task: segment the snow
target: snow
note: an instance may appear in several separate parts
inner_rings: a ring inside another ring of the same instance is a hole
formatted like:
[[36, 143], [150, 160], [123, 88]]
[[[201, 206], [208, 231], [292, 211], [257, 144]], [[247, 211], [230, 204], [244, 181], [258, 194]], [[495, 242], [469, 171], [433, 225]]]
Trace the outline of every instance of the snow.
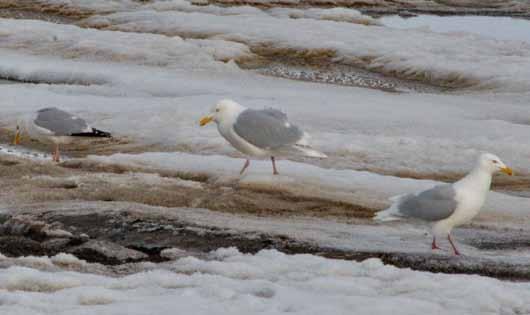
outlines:
[[453, 33], [464, 32], [476, 34], [488, 38], [493, 38], [499, 40], [514, 40], [530, 42], [530, 36], [527, 35], [530, 28], [530, 21], [523, 19], [517, 19], [509, 17], [468, 16], [462, 16], [442, 17], [430, 15], [420, 15], [414, 17], [402, 18], [398, 16], [388, 16], [382, 17], [379, 21], [386, 26], [402, 29], [416, 28], [442, 33]]
[[[129, 63], [152, 66], [184, 69], [213, 68], [226, 68], [223, 63], [217, 62], [215, 56], [222, 56], [218, 59], [228, 60], [245, 55], [251, 55], [245, 45], [231, 42], [225, 43], [221, 40], [186, 41], [177, 36], [169, 37], [157, 35], [99, 31], [88, 29], [83, 29], [76, 26], [54, 24], [40, 21], [28, 20], [0, 20], [1, 35], [0, 44], [4, 49], [21, 50], [26, 54], [41, 55], [53, 55], [68, 60], [102, 61], [106, 62]], [[13, 77], [7, 74], [2, 77]], [[26, 32], [29, 28], [32, 32]], [[91, 81], [81, 81], [87, 83]]]
[[[206, 38], [212, 37], [241, 42], [249, 46], [264, 49], [265, 44], [271, 51], [291, 49], [299, 52], [308, 51], [317, 56], [325, 52], [334, 55], [333, 59], [344, 63], [358, 65], [378, 72], [396, 74], [408, 78], [420, 79], [440, 84], [473, 86], [480, 89], [492, 88], [501, 91], [527, 91], [530, 87], [529, 76], [530, 44], [518, 41], [497, 41], [466, 33], [439, 34], [420, 30], [402, 30], [376, 26], [367, 26], [349, 23], [308, 19], [293, 19], [277, 18], [261, 14], [229, 15], [215, 15], [198, 12], [156, 11], [146, 10], [91, 17], [84, 22], [85, 25], [116, 30], [188, 36]], [[310, 10], [303, 14], [313, 15]]]
[[215, 250], [206, 260], [190, 257], [182, 258], [151, 270], [117, 278], [67, 271], [52, 272], [14, 265], [0, 270], [0, 309], [5, 315], [24, 314], [80, 314], [93, 313], [118, 315], [187, 313], [202, 314], [277, 314], [287, 312], [303, 314], [350, 314], [353, 309], [356, 314], [380, 314], [390, 312], [397, 314], [419, 314], [448, 312], [452, 314], [523, 314], [529, 312], [530, 286], [526, 283], [511, 283], [478, 276], [446, 275], [412, 271], [383, 265], [378, 259], [355, 262], [326, 259], [309, 255], [286, 255], [273, 250], [265, 250], [253, 255], [243, 254], [232, 248]]
[[343, 8], [319, 9], [314, 8], [304, 9], [306, 10], [296, 9], [274, 8], [267, 11], [271, 15], [279, 17], [299, 18], [303, 18], [319, 20], [324, 20], [353, 23], [367, 25], [382, 25], [379, 21], [369, 16], [363, 14], [357, 10], [353, 9]]
[[[198, 121], [219, 99], [232, 98], [245, 106], [253, 108], [274, 107], [284, 110], [292, 121], [311, 134], [314, 146], [327, 154], [330, 159], [323, 161], [309, 160], [305, 162], [336, 168], [361, 169], [386, 173], [407, 172], [414, 174], [430, 174], [468, 171], [481, 151], [496, 153], [520, 175], [525, 175], [530, 167], [530, 136], [528, 123], [530, 94], [479, 95], [388, 94], [369, 90], [275, 79], [244, 72], [235, 66], [211, 60], [196, 69], [185, 70], [147, 66], [146, 62], [155, 62], [159, 55], [156, 46], [145, 50], [148, 57], [153, 49], [154, 59], [143, 59], [139, 61], [98, 61], [99, 52], [64, 60], [52, 55], [26, 55], [27, 51], [1, 50], [0, 72], [2, 76], [38, 82], [58, 83], [53, 85], [41, 84], [36, 85], [6, 84], [0, 85], [3, 98], [1, 124], [12, 127], [28, 113], [46, 106], [57, 106], [76, 113], [97, 128], [110, 131], [118, 137], [129, 137], [140, 143], [159, 143], [179, 150], [230, 155], [235, 153], [213, 126], [199, 128]], [[100, 42], [99, 35], [93, 44], [96, 48]], [[74, 34], [85, 30], [70, 28]], [[179, 59], [175, 57], [174, 62], [180, 66]]]
[[[210, 179], [204, 184], [136, 172], [122, 175], [90, 174], [96, 181], [100, 175], [115, 186], [137, 181], [151, 185], [178, 185], [198, 190], [209, 184], [286, 192], [299, 196], [343, 201], [375, 208], [387, 207], [389, 197], [428, 188], [440, 182], [407, 178], [460, 175], [469, 170], [482, 150], [498, 154], [524, 180], [528, 179], [530, 166], [530, 45], [524, 42], [488, 39], [468, 33], [437, 34], [426, 29], [400, 30], [377, 25], [352, 9], [308, 9], [198, 6], [182, 1], [81, 1], [50, 0], [39, 3], [110, 14], [91, 17], [79, 25], [100, 26], [103, 30], [25, 20], [0, 19], [0, 77], [31, 82], [35, 84], [1, 84], [0, 127], [12, 128], [32, 111], [47, 106], [59, 106], [88, 120], [95, 127], [111, 131], [118, 139], [175, 152], [88, 156], [89, 161], [120, 164], [142, 169], [204, 174]], [[514, 283], [476, 276], [432, 274], [385, 266], [376, 258], [361, 263], [320, 258], [309, 255], [286, 255], [270, 249], [253, 255], [222, 248], [205, 258], [185, 257], [187, 253], [173, 247], [163, 254], [173, 260], [163, 264], [137, 265], [143, 271], [120, 277], [103, 275], [102, 268], [65, 253], [52, 257], [9, 258], [0, 254], [0, 314], [165, 314], [180, 313], [213, 314], [239, 314], [295, 312], [301, 314], [367, 314], [381, 313], [412, 314], [448, 313], [459, 314], [529, 314], [529, 283]], [[121, 208], [178, 217], [195, 226], [225, 228], [236, 233], [271, 233], [334, 248], [363, 251], [429, 252], [429, 240], [423, 227], [404, 222], [396, 225], [348, 224], [310, 218], [257, 218], [198, 209], [151, 207], [137, 204], [75, 201], [33, 206], [50, 211], [97, 208], [115, 212]], [[272, 176], [270, 161], [253, 161], [244, 177], [237, 174], [244, 161], [211, 126], [200, 128], [197, 120], [220, 99], [231, 98], [250, 108], [274, 107], [285, 111], [292, 121], [311, 134], [314, 146], [329, 155], [327, 160], [278, 161], [280, 176]], [[257, 58], [261, 48], [267, 52], [301, 52], [310, 59], [331, 53], [335, 61], [438, 83], [477, 84], [474, 89], [443, 94], [389, 93], [365, 89], [285, 80], [263, 76], [239, 68], [235, 61]], [[529, 216], [528, 199], [492, 192], [476, 223], [488, 233], [527, 228]], [[498, 262], [518, 262], [522, 254], [509, 256], [509, 252], [480, 250], [464, 243], [462, 250], [473, 258], [486, 258]], [[54, 185], [52, 177], [39, 176], [34, 179]], [[0, 211], [12, 210], [0, 200]], [[0, 152], [18, 153], [2, 145]], [[465, 229], [456, 229], [456, 238], [466, 233]], [[509, 182], [500, 175], [494, 182]], [[63, 180], [76, 182], [75, 176]]]

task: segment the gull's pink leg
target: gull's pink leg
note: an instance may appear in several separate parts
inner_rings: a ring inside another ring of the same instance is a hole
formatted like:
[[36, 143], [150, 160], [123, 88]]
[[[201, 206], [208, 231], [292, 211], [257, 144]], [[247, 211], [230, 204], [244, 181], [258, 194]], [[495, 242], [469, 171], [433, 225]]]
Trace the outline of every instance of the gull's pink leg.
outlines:
[[55, 162], [56, 162], [57, 152], [56, 153], [56, 148], [54, 148], [52, 152], [52, 161]]
[[60, 155], [59, 148], [59, 144], [56, 144], [55, 147], [55, 149], [53, 153], [52, 160], [55, 162], [60, 162]]
[[435, 249], [440, 250], [441, 250], [441, 248], [437, 246], [436, 242], [436, 238], [433, 236], [432, 246], [432, 250], [437, 250]]
[[456, 247], [453, 242], [450, 234], [448, 234], [448, 239], [454, 251], [454, 254], [458, 256], [459, 254], [460, 256], [460, 253]]
[[275, 160], [274, 156], [271, 156], [271, 158], [273, 169], [273, 175], [279, 175], [279, 172], [278, 172], [276, 167]]
[[240, 175], [242, 175], [245, 171], [249, 165], [250, 163], [249, 159], [246, 159], [245, 163], [243, 167], [240, 172]]

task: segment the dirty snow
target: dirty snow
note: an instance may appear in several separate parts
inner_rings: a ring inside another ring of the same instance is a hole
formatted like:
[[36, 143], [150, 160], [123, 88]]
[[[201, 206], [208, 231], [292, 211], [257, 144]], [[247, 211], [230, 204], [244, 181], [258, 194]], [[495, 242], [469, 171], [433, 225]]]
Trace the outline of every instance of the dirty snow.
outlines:
[[[116, 164], [126, 166], [145, 167], [157, 170], [169, 170], [183, 173], [188, 172], [207, 175], [217, 184], [228, 184], [237, 182], [239, 186], [274, 191], [282, 191], [309, 198], [314, 197], [356, 204], [371, 208], [383, 208], [389, 205], [389, 198], [396, 195], [414, 192], [429, 188], [441, 182], [426, 180], [415, 180], [390, 176], [385, 176], [363, 171], [325, 169], [297, 162], [283, 161], [276, 163], [281, 175], [277, 176], [271, 174], [270, 161], [253, 161], [244, 176], [240, 176], [239, 171], [245, 160], [216, 156], [200, 156], [183, 153], [145, 153], [135, 155], [127, 154], [118, 154], [110, 156], [90, 156], [89, 159], [102, 163]], [[495, 226], [507, 225], [514, 226], [520, 224], [525, 227], [530, 217], [530, 212], [528, 208], [528, 198], [512, 196], [500, 193], [490, 192], [485, 205], [478, 221]]]

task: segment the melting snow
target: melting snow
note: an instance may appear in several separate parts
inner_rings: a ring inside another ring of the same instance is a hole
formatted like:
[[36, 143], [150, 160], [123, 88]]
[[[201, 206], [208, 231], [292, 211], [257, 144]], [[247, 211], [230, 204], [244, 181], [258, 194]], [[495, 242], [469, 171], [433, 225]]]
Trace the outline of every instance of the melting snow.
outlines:
[[530, 284], [504, 282], [479, 276], [446, 275], [412, 271], [383, 265], [378, 259], [370, 259], [360, 263], [327, 259], [309, 255], [286, 255], [273, 250], [265, 250], [253, 255], [243, 254], [232, 248], [213, 251], [207, 260], [190, 257], [181, 258], [152, 270], [116, 278], [66, 271], [52, 272], [14, 265], [0, 270], [0, 309], [3, 314], [84, 314], [91, 313], [115, 315], [192, 313], [197, 314], [277, 314], [287, 312], [302, 314], [349, 314], [353, 311], [357, 314], [427, 314], [438, 313], [465, 314], [524, 314], [530, 312]]

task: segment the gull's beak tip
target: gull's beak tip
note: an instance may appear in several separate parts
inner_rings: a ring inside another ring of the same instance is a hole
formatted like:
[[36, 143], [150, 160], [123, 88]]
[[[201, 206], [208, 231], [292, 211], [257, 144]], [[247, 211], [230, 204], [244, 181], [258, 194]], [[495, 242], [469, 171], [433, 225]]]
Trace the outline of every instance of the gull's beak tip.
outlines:
[[201, 118], [199, 122], [200, 126], [204, 126], [213, 120], [213, 117], [209, 116], [204, 116], [206, 117]]
[[502, 172], [510, 176], [514, 175], [513, 174], [513, 170], [509, 167], [505, 167], [501, 169], [501, 173]]

